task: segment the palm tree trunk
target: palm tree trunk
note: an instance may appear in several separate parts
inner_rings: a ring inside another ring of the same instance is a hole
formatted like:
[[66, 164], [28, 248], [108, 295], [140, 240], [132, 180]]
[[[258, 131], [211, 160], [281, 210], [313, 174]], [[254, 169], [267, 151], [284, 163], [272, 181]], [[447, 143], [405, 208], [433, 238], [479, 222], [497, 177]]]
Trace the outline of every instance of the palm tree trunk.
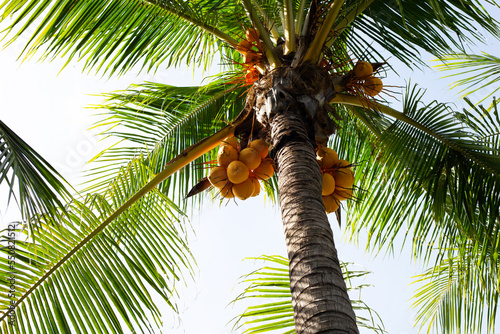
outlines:
[[334, 244], [332, 231], [326, 215], [321, 193], [322, 178], [320, 169], [316, 159], [313, 145], [307, 132], [307, 122], [301, 115], [298, 104], [294, 104], [272, 118], [270, 126], [275, 158], [279, 174], [278, 180], [279, 198], [290, 265], [290, 278], [296, 328], [296, 333], [358, 333], [354, 312], [348, 295]]

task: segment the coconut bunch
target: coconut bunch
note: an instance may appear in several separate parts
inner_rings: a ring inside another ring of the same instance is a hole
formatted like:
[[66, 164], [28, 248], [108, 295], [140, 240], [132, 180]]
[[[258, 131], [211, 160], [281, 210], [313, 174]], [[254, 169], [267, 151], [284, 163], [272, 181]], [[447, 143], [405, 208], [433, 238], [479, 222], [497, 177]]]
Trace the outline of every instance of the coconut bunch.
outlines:
[[340, 202], [349, 199], [353, 196], [354, 174], [351, 167], [352, 166], [348, 161], [338, 158], [338, 154], [333, 149], [327, 148], [319, 148], [317, 151], [317, 159], [321, 168], [323, 184], [322, 185], [322, 194], [325, 207], [327, 213], [335, 212], [340, 207]]
[[273, 160], [268, 157], [269, 148], [266, 142], [260, 139], [252, 140], [245, 149], [241, 149], [241, 145], [237, 138], [233, 137], [227, 137], [219, 147], [217, 158], [217, 166], [212, 168], [209, 173], [208, 178], [210, 184], [218, 189], [220, 194], [224, 198], [232, 198], [236, 197], [242, 200], [259, 195], [260, 191], [260, 181], [264, 181], [272, 177], [274, 173]]
[[259, 79], [261, 74], [261, 70], [259, 70], [259, 64], [262, 60], [264, 54], [262, 46], [259, 39], [260, 35], [257, 29], [252, 28], [246, 30], [246, 38], [239, 42], [236, 48], [237, 51], [243, 55], [244, 59], [243, 65], [246, 69], [245, 80], [247, 84], [252, 84]]
[[364, 61], [358, 61], [355, 65], [352, 72], [353, 75], [351, 83], [347, 86], [356, 87], [361, 87], [366, 95], [373, 97], [377, 95], [382, 91], [383, 85], [382, 81], [380, 78], [373, 76], [374, 70], [372, 64], [368, 62]]

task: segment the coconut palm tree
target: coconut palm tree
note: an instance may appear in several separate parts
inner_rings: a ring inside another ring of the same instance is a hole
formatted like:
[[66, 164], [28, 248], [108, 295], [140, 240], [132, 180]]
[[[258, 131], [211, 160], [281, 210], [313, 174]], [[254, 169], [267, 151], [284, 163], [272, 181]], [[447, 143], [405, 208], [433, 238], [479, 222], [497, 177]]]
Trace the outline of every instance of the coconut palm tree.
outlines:
[[[372, 244], [386, 246], [407, 223], [415, 254], [428, 260], [432, 257], [472, 252], [486, 264], [485, 275], [494, 281], [496, 275], [500, 166], [497, 147], [458, 121], [448, 105], [436, 101], [422, 105], [424, 92], [413, 86], [407, 87], [400, 112], [373, 98], [381, 90], [380, 72], [391, 67], [381, 54], [387, 54], [409, 66], [423, 65], [419, 53], [425, 51], [439, 57], [461, 48], [462, 40], [480, 40], [475, 24], [498, 37], [497, 23], [478, 2], [453, 0], [423, 1], [336, 0], [332, 1], [147, 1], [141, 1], [5, 1], [1, 6], [12, 39], [32, 31], [24, 52], [26, 56], [38, 53], [49, 59], [60, 55], [85, 61], [85, 66], [109, 75], [120, 74], [138, 65], [144, 71], [182, 64], [207, 66], [218, 54], [228, 71], [203, 87], [173, 87], [158, 83], [139, 85], [126, 92], [110, 96], [110, 113], [101, 124], [117, 125], [106, 132], [131, 144], [109, 149], [97, 159], [102, 164], [90, 172], [95, 178], [85, 195], [57, 202], [60, 185], [35, 201], [42, 204], [24, 212], [30, 239], [17, 243], [15, 258], [18, 269], [12, 276], [6, 257], [2, 274], [4, 279], [13, 277], [17, 285], [16, 295], [1, 298], [5, 309], [17, 310], [14, 317], [6, 311], [1, 319], [6, 332], [23, 328], [42, 328], [43, 332], [69, 331], [77, 327], [93, 332], [121, 332], [123, 328], [148, 330], [160, 315], [149, 293], [152, 289], [174, 308], [175, 282], [188, 275], [192, 265], [182, 226], [177, 223], [179, 198], [203, 175], [190, 163], [209, 152], [229, 136], [236, 135], [244, 142], [260, 137], [269, 143], [278, 174], [277, 185], [289, 260], [290, 281], [296, 333], [338, 332], [358, 333], [355, 317], [342, 275], [322, 197], [322, 173], [314, 151], [332, 139], [340, 155], [356, 163], [355, 199], [349, 203], [350, 227], [354, 232], [368, 225]], [[16, 149], [3, 134], [2, 176], [11, 173], [22, 180], [21, 167], [30, 163], [15, 158]], [[20, 203], [28, 203], [29, 193], [19, 192]], [[370, 65], [368, 73], [359, 72], [357, 64]], [[18, 327], [9, 327], [9, 319]]]

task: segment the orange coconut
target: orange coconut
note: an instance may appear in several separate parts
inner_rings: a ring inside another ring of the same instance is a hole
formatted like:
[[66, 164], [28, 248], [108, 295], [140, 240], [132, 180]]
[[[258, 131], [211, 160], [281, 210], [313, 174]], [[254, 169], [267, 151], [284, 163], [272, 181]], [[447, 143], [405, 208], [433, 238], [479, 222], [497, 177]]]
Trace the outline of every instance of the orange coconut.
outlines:
[[383, 84], [381, 79], [376, 77], [371, 76], [367, 78], [363, 84], [363, 87], [365, 91], [369, 96], [373, 97], [379, 94], [383, 88]]
[[350, 188], [353, 186], [354, 182], [354, 173], [349, 166], [350, 164], [348, 161], [341, 159], [337, 165], [338, 168], [337, 168], [333, 174], [333, 176], [335, 179], [335, 184], [336, 188], [341, 188], [345, 189]]
[[209, 174], [208, 179], [213, 186], [219, 188], [223, 188], [226, 184], [228, 182], [227, 173], [225, 168], [221, 166], [217, 166], [211, 169]]
[[269, 148], [267, 144], [264, 140], [260, 139], [256, 139], [251, 142], [249, 146], [257, 151], [260, 155], [262, 159], [266, 158], [268, 154]]
[[369, 76], [373, 74], [373, 69], [372, 65], [368, 62], [364, 61], [358, 61], [354, 67], [354, 75], [359, 78]]
[[255, 188], [251, 178], [250, 177], [243, 181], [244, 182], [238, 184], [234, 184], [232, 189], [234, 194], [238, 199], [243, 200], [247, 199], [247, 198], [251, 197], [254, 192]]
[[339, 161], [337, 151], [336, 153], [333, 149], [325, 147], [327, 148], [322, 148], [318, 149], [317, 154], [317, 160], [319, 161], [320, 165], [323, 169], [327, 169], [330, 168]]
[[236, 50], [242, 54], [246, 54], [250, 52], [251, 52], [252, 46], [253, 46], [252, 43], [246, 40], [243, 40], [239, 42], [236, 48]]
[[339, 207], [340, 203], [334, 196], [330, 195], [328, 196], [324, 196], [322, 197], [326, 212], [329, 213], [335, 212]]
[[244, 182], [249, 176], [249, 169], [243, 162], [236, 160], [231, 162], [228, 166], [227, 171], [228, 178], [231, 183], [238, 184]]
[[340, 201], [343, 201], [352, 198], [353, 194], [353, 192], [352, 188], [341, 188], [337, 187], [333, 193], [332, 195]]
[[266, 161], [260, 164], [257, 168], [253, 170], [253, 175], [259, 179], [262, 180], [266, 180], [273, 176], [274, 172], [274, 168], [270, 162]]
[[244, 63], [248, 65], [251, 64], [255, 63], [257, 62], [259, 57], [258, 56], [255, 52], [250, 52], [244, 55]]
[[254, 66], [247, 71], [245, 78], [247, 84], [251, 84], [258, 80], [260, 76], [260, 74], [259, 72]]
[[260, 36], [260, 34], [257, 29], [251, 28], [250, 28], [246, 30], [246, 39], [250, 42], [254, 42], [258, 40]]
[[226, 138], [225, 138], [220, 145], [221, 146], [229, 145], [235, 148], [238, 152], [241, 150], [241, 146], [237, 138], [233, 136], [231, 136]]
[[260, 183], [257, 178], [255, 178], [251, 177], [252, 182], [254, 186], [254, 192], [252, 193], [252, 197], [258, 196], [260, 193]]
[[227, 199], [234, 198], [234, 194], [232, 189], [234, 185], [232, 183], [228, 182], [227, 183], [221, 190], [220, 188], [220, 195], [224, 198], [229, 198]]
[[335, 189], [335, 181], [334, 177], [331, 174], [327, 173], [323, 173], [322, 195], [325, 196], [329, 195], [333, 193]]
[[250, 170], [252, 170], [258, 167], [261, 163], [262, 158], [258, 151], [250, 147], [247, 147], [240, 152], [238, 160], [243, 162]]
[[220, 146], [219, 149], [217, 157], [217, 161], [219, 166], [227, 167], [231, 162], [237, 160], [238, 158], [238, 153], [237, 149], [230, 145], [223, 145], [225, 146]]

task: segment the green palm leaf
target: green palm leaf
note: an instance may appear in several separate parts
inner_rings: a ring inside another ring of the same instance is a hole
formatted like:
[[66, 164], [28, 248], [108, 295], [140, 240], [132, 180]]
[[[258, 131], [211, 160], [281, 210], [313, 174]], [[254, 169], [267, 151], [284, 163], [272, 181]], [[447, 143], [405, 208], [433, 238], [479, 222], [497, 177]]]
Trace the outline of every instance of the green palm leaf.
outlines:
[[[455, 49], [463, 50], [462, 41], [484, 38], [475, 30], [475, 25], [480, 25], [489, 33], [498, 38], [498, 22], [488, 14], [479, 1], [463, 2], [458, 0], [446, 1], [442, 0], [436, 1], [431, 0], [418, 2], [403, 0], [398, 1], [373, 1], [367, 9], [354, 21], [350, 42], [358, 45], [355, 49], [364, 50], [365, 58], [367, 53], [377, 54], [373, 42], [389, 52], [396, 58], [409, 66], [414, 62], [423, 64], [421, 54], [422, 50], [439, 57], [443, 57]], [[357, 0], [348, 3], [352, 6], [365, 2]]]
[[500, 80], [500, 58], [494, 56], [486, 53], [480, 55], [454, 54], [447, 55], [440, 60], [444, 63], [436, 66], [439, 70], [453, 72], [445, 77], [451, 77], [462, 76], [454, 83], [453, 87], [462, 86], [466, 86], [459, 93], [463, 93], [462, 97], [468, 96], [472, 94], [482, 92], [486, 89], [488, 89], [487, 95], [476, 103], [480, 103], [492, 96], [500, 89], [500, 87], [495, 87], [496, 83]]
[[[248, 286], [244, 290], [232, 303], [242, 303], [245, 299], [251, 304], [244, 312], [233, 320], [235, 329], [246, 329], [241, 333], [261, 333], [265, 332], [284, 333], [295, 333], [294, 326], [292, 299], [290, 288], [289, 268], [288, 259], [280, 256], [262, 256], [254, 260], [265, 260], [265, 266], [243, 277], [240, 283]], [[351, 300], [354, 310], [358, 312], [357, 319], [358, 326], [370, 329], [377, 333], [385, 333], [377, 313], [366, 305], [362, 300]], [[349, 263], [341, 263], [348, 291], [359, 291], [368, 285], [353, 285], [353, 281], [359, 278], [364, 278], [369, 272], [351, 269]]]
[[[499, 296], [500, 282], [498, 278], [498, 274], [493, 277], [485, 274], [487, 272], [496, 272], [499, 264], [497, 258], [487, 264], [475, 257], [476, 251], [467, 252], [466, 258], [461, 251], [459, 256], [447, 258], [417, 277], [414, 283], [421, 285], [415, 294], [413, 307], [418, 309], [416, 320], [421, 327], [433, 328], [440, 333], [493, 333], [495, 328], [495, 321]], [[494, 265], [495, 269], [484, 270], [484, 266]]]
[[66, 189], [67, 183], [59, 173], [44, 159], [25, 142], [10, 129], [7, 125], [0, 121], [0, 184], [5, 183], [9, 186], [9, 198], [14, 197], [18, 204], [24, 219], [29, 223], [30, 230], [32, 227], [32, 218], [41, 213], [46, 213], [56, 218], [64, 208], [65, 202], [71, 198], [70, 192]]
[[[480, 331], [482, 325], [480, 314], [485, 302], [492, 306], [486, 318], [490, 329], [494, 327], [496, 307], [498, 300], [498, 239], [499, 181], [497, 177], [458, 153], [450, 154], [454, 147], [446, 145], [446, 140], [450, 140], [464, 150], [472, 150], [475, 157], [487, 165], [493, 163], [488, 159], [482, 159], [481, 154], [488, 152], [496, 152], [499, 148], [500, 119], [496, 107], [489, 110], [478, 107], [458, 113], [448, 114], [436, 123], [433, 108], [422, 108], [415, 112], [407, 111], [407, 115], [432, 128], [447, 139], [440, 144], [395, 122], [380, 118], [377, 114], [354, 120], [346, 119], [334, 143], [340, 154], [356, 164], [356, 200], [349, 203], [348, 225], [353, 237], [364, 227], [368, 228], [370, 247], [395, 246], [397, 236], [403, 234], [406, 242], [411, 242], [415, 256], [429, 260], [435, 257], [437, 262], [436, 272], [431, 269], [422, 276], [422, 281], [430, 281], [418, 292], [416, 305], [420, 307], [419, 324], [441, 325], [451, 332], [460, 327]], [[456, 138], [451, 137], [453, 127], [460, 129]], [[438, 169], [448, 164], [453, 166], [449, 169]], [[363, 115], [364, 110], [357, 110], [355, 115]], [[415, 104], [406, 99], [406, 106]], [[441, 179], [446, 174], [450, 179]], [[381, 141], [384, 146], [376, 146]]]
[[[353, 221], [362, 221], [374, 223], [370, 229], [376, 243], [384, 244], [393, 238], [403, 225], [406, 218], [421, 229], [413, 232], [418, 246], [422, 247], [421, 242], [430, 238], [438, 240], [437, 230], [455, 231], [453, 237], [460, 231], [480, 242], [484, 240], [486, 230], [490, 231], [498, 214], [500, 191], [498, 171], [500, 165], [498, 156], [493, 155], [499, 148], [490, 146], [488, 142], [479, 140], [472, 130], [466, 129], [464, 124], [460, 125], [458, 118], [450, 115], [448, 106], [435, 102], [426, 107], [417, 107], [422, 93], [414, 89], [408, 93], [405, 99], [404, 115], [394, 115], [400, 118], [394, 122], [374, 114], [365, 118], [365, 123], [375, 130], [377, 140], [365, 132], [362, 138], [370, 140], [373, 144], [361, 145], [358, 152], [346, 152], [350, 161], [360, 161], [359, 172], [365, 174], [364, 181], [357, 183], [360, 187], [373, 192], [359, 192], [359, 201], [354, 212]], [[461, 225], [452, 228], [446, 224], [439, 224], [450, 219]], [[337, 140], [349, 140], [353, 135], [338, 135]], [[380, 149], [375, 149], [375, 140], [382, 142], [385, 146]], [[352, 147], [345, 144], [335, 144], [341, 147]], [[357, 115], [362, 115], [366, 111], [358, 110]], [[486, 221], [489, 228], [483, 227]], [[381, 163], [383, 168], [376, 167]]]
[[[109, 101], [100, 107], [108, 110], [94, 126], [103, 128], [102, 136], [118, 139], [119, 143], [100, 153], [94, 160], [98, 165], [89, 171], [89, 176], [98, 181], [91, 189], [97, 190], [105, 187], [118, 169], [139, 154], [158, 154], [158, 161], [152, 167], [156, 173], [160, 172], [169, 161], [177, 156], [184, 148], [195, 144], [224, 126], [242, 110], [244, 105], [243, 93], [245, 89], [219, 81], [204, 86], [198, 87], [180, 87], [151, 83], [134, 86], [125, 92], [119, 92], [107, 95]], [[160, 190], [177, 202], [183, 199], [194, 185], [206, 175], [207, 162], [215, 157], [210, 158], [205, 155], [183, 169], [183, 173], [177, 173], [160, 185]]]
[[[51, 58], [62, 54], [71, 59], [85, 59], [85, 66], [111, 73], [122, 72], [138, 65], [148, 70], [155, 68], [165, 61], [170, 65], [178, 65], [182, 63], [207, 65], [211, 63], [213, 53], [220, 50], [219, 38], [232, 45], [236, 44], [235, 35], [241, 29], [237, 21], [232, 21], [226, 17], [216, 15], [221, 6], [234, 7], [233, 3], [229, 1], [217, 5], [206, 1], [142, 1], [138, 0], [118, 1], [108, 0], [86, 1], [38, 1], [11, 2], [5, 1], [0, 7], [3, 21], [14, 14], [15, 18], [9, 25], [8, 31], [13, 32], [14, 36], [11, 41], [30, 28], [34, 31], [24, 51], [25, 55], [29, 55], [41, 49], [44, 58]], [[225, 31], [217, 29], [216, 25]]]
[[[10, 252], [8, 247], [9, 237], [4, 230], [0, 275], [2, 279], [0, 301], [3, 312], [2, 327], [5, 332], [17, 332], [22, 329], [39, 328], [44, 332], [68, 332], [68, 328], [81, 328], [82, 332], [103, 333], [122, 333], [126, 331], [150, 331], [161, 325], [161, 314], [153, 298], [159, 297], [175, 310], [176, 285], [192, 268], [192, 260], [178, 218], [181, 214], [173, 203], [158, 190], [153, 190], [136, 202], [121, 215], [108, 225], [103, 222], [155, 175], [143, 158], [139, 157], [124, 168], [104, 193], [88, 195], [83, 201], [74, 200], [69, 206], [60, 226], [54, 228], [44, 215], [39, 215], [38, 220], [44, 229], [35, 231], [36, 242], [20, 239], [15, 240], [15, 249]], [[11, 302], [15, 302], [16, 319], [14, 328], [8, 326], [7, 312]], [[9, 286], [7, 278], [12, 275], [15, 280], [15, 294], [13, 298], [8, 296]], [[14, 255], [14, 264], [9, 268], [8, 255]], [[155, 157], [149, 156], [150, 161], [155, 161]]]

